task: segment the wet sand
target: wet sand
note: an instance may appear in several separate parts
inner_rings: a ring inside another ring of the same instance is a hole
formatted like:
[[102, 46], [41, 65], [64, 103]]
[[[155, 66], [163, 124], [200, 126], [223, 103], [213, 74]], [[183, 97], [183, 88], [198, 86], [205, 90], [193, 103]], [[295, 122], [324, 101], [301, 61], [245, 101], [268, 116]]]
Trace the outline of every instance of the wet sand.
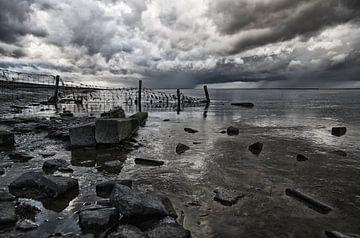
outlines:
[[[134, 180], [134, 187], [145, 190], [160, 191], [170, 197], [179, 216], [178, 221], [191, 231], [193, 237], [325, 237], [324, 230], [334, 230], [351, 233], [360, 233], [360, 192], [359, 123], [355, 120], [350, 122], [343, 120], [347, 111], [338, 117], [333, 115], [333, 111], [320, 108], [312, 111], [301, 107], [292, 109], [286, 114], [280, 113], [275, 102], [271, 102], [274, 108], [255, 101], [254, 109], [230, 106], [230, 101], [219, 100], [212, 103], [205, 114], [204, 107], [185, 108], [179, 115], [172, 111], [163, 112], [151, 111], [147, 122], [134, 137], [136, 146], [127, 152], [120, 148], [101, 148], [84, 151], [71, 151], [66, 149], [67, 142], [46, 138], [47, 132], [33, 133], [35, 132], [17, 133], [16, 138], [17, 150], [24, 150], [36, 157], [25, 163], [13, 163], [2, 151], [0, 165], [11, 165], [1, 177], [0, 186], [5, 187], [25, 171], [40, 170], [45, 159], [38, 153], [45, 152], [56, 152], [55, 158], [62, 158], [70, 163], [75, 173], [61, 175], [79, 178], [80, 188], [79, 196], [63, 206], [49, 206], [46, 210], [40, 202], [33, 202], [42, 209], [35, 221], [41, 225], [38, 229], [26, 233], [21, 237], [46, 237], [56, 232], [66, 233], [70, 232], [79, 233], [80, 229], [73, 214], [87, 203], [94, 203], [100, 199], [95, 192], [95, 184], [117, 178]], [[296, 189], [330, 206], [334, 209], [329, 214], [321, 214], [284, 193], [287, 188]], [[214, 200], [216, 188], [228, 189], [243, 195], [233, 206], [226, 206]], [[121, 171], [107, 171], [102, 168], [103, 162], [115, 158], [124, 162]], [[162, 166], [142, 166], [134, 163], [134, 158], [143, 158], [160, 160], [166, 163]], [[341, 137], [331, 136], [331, 127], [344, 124], [349, 128], [347, 134]], [[248, 146], [257, 141], [262, 142], [264, 147], [257, 157], [248, 150]], [[230, 126], [239, 127], [240, 135], [230, 136], [221, 132]], [[175, 147], [179, 142], [188, 145], [191, 149], [180, 155], [176, 154]], [[21, 233], [11, 228], [1, 230], [0, 236], [7, 237]], [[310, 159], [302, 162], [296, 160], [297, 154], [303, 154]], [[186, 126], [200, 131], [193, 134], [183, 131]], [[52, 114], [51, 110], [45, 113], [35, 108], [30, 108], [46, 117]], [[346, 157], [334, 154], [335, 149], [346, 151]]]

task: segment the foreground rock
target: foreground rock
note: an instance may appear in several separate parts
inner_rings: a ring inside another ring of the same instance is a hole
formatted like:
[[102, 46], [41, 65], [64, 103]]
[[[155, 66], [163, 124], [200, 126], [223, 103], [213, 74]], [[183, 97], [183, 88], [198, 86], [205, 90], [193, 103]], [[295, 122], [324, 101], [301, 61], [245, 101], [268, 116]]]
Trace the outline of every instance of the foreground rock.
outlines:
[[231, 206], [237, 203], [239, 199], [245, 196], [244, 194], [239, 194], [237, 191], [219, 188], [217, 189], [215, 189], [214, 192], [216, 194], [214, 198], [214, 201], [216, 201], [220, 203], [225, 206]]
[[113, 144], [118, 143], [127, 138], [131, 136], [137, 129], [139, 125], [139, 120], [134, 118], [130, 118], [132, 119], [100, 119], [96, 121], [95, 126], [95, 138], [97, 143], [109, 144]]
[[1, 202], [0, 205], [0, 226], [5, 225], [11, 224], [15, 223], [17, 219], [15, 211], [15, 204], [12, 202]]
[[161, 218], [166, 216], [177, 217], [176, 213], [172, 205], [170, 200], [166, 197], [143, 192], [141, 191], [133, 190], [123, 185], [116, 184], [114, 188], [110, 197], [111, 203], [117, 208], [119, 212], [127, 218], [144, 219], [151, 217], [157, 217]]
[[176, 148], [176, 152], [177, 154], [181, 154], [185, 152], [191, 148], [189, 147], [188, 146], [181, 143], [179, 143]]
[[70, 164], [66, 161], [62, 159], [53, 159], [45, 161], [42, 168], [45, 173], [53, 173], [56, 171], [70, 171], [69, 169]]
[[109, 235], [109, 238], [148, 238], [148, 236], [146, 234], [136, 227], [131, 225], [121, 225], [116, 232], [114, 232]]
[[229, 127], [228, 127], [226, 132], [227, 132], [228, 135], [238, 135], [239, 133], [239, 129], [231, 126]]
[[248, 108], [252, 108], [255, 106], [253, 105], [255, 104], [246, 102], [242, 103], [240, 102], [238, 103], [231, 103], [232, 106], [239, 106]]
[[26, 219], [21, 221], [16, 224], [16, 229], [22, 231], [26, 231], [33, 230], [39, 227], [39, 225], [35, 223], [30, 220]]
[[31, 198], [38, 199], [55, 198], [60, 197], [71, 191], [78, 190], [79, 185], [77, 180], [72, 178], [59, 176], [47, 176], [40, 172], [27, 172], [22, 175], [14, 181], [9, 185], [9, 192], [18, 197]]
[[253, 144], [248, 147], [249, 151], [256, 155], [259, 155], [261, 152], [263, 148], [263, 143], [259, 142], [257, 142]]
[[102, 113], [101, 116], [103, 118], [125, 118], [125, 111], [120, 107], [115, 107], [115, 108], [107, 112]]
[[338, 136], [338, 137], [346, 134], [347, 130], [347, 128], [345, 127], [333, 127], [332, 130], [332, 135], [337, 136]]
[[112, 181], [108, 181], [100, 183], [96, 185], [96, 192], [97, 196], [106, 198], [110, 197], [111, 194], [115, 185], [118, 184], [126, 186], [131, 189], [132, 187], [132, 180], [114, 180]]
[[306, 161], [309, 159], [305, 156], [301, 154], [298, 154], [297, 157], [297, 161], [301, 162]]
[[108, 228], [117, 224], [119, 220], [119, 214], [116, 209], [117, 208], [109, 208], [103, 207], [105, 208], [92, 209], [81, 211], [79, 214], [79, 223], [80, 227], [84, 230], [94, 231], [98, 232], [100, 230], [102, 231], [107, 229]]
[[12, 133], [8, 131], [0, 131], [0, 146], [10, 146], [15, 144], [15, 140], [14, 133]]
[[153, 160], [149, 159], [137, 158], [135, 158], [135, 163], [138, 164], [144, 165], [147, 166], [160, 166], [164, 165], [164, 161]]
[[184, 131], [189, 133], [193, 133], [191, 134], [196, 133], [199, 131], [191, 128], [184, 128]]
[[73, 147], [81, 147], [92, 146], [96, 146], [95, 133], [95, 123], [88, 123], [90, 124], [86, 124], [77, 126], [70, 128], [69, 134], [70, 136], [70, 142]]
[[10, 159], [15, 161], [18, 162], [27, 162], [32, 159], [33, 159], [33, 156], [30, 155], [22, 151], [16, 151], [18, 152], [13, 152], [9, 154], [8, 155]]

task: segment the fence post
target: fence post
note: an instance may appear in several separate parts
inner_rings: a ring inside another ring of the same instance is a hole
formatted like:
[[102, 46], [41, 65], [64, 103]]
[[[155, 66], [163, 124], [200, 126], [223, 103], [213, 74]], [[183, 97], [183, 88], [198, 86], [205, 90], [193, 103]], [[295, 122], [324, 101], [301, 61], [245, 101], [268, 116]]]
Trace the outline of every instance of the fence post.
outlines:
[[177, 112], [179, 115], [180, 112], [180, 108], [181, 102], [180, 99], [181, 101], [180, 96], [180, 89], [177, 89]]
[[58, 75], [56, 75], [55, 80], [55, 85], [54, 100], [55, 105], [58, 101], [58, 89], [60, 78], [60, 76]]
[[206, 98], [206, 102], [209, 103], [210, 103], [210, 99], [207, 87], [207, 85], [204, 85], [204, 89]]
[[138, 94], [138, 98], [139, 112], [143, 111], [142, 110], [141, 101], [142, 85], [142, 80], [139, 80], [139, 85]]

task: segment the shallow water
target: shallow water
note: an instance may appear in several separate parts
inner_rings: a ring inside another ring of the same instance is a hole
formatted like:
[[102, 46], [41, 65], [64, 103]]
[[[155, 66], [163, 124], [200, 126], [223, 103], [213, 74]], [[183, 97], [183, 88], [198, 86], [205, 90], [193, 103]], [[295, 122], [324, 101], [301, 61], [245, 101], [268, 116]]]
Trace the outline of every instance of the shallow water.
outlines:
[[[334, 230], [353, 233], [360, 233], [360, 157], [360, 91], [356, 90], [209, 90], [213, 101], [209, 107], [186, 107], [178, 114], [173, 110], [152, 109], [145, 127], [141, 127], [135, 138], [144, 146], [127, 154], [117, 150], [108, 152], [89, 151], [94, 157], [85, 156], [90, 163], [79, 163], [82, 159], [77, 152], [66, 151], [63, 143], [44, 139], [44, 135], [28, 133], [17, 138], [23, 149], [33, 146], [35, 155], [39, 150], [57, 151], [56, 158], [64, 158], [73, 164], [74, 173], [70, 175], [80, 180], [80, 195], [71, 201], [69, 205], [59, 213], [45, 209], [37, 221], [42, 224], [37, 230], [27, 233], [25, 237], [37, 237], [59, 231], [64, 232], [79, 232], [73, 212], [82, 207], [84, 202], [100, 200], [95, 195], [95, 186], [97, 182], [117, 178], [134, 180], [134, 186], [143, 189], [163, 192], [171, 198], [185, 228], [191, 230], [193, 237], [323, 237], [324, 230]], [[334, 210], [326, 215], [320, 214], [292, 198], [285, 195], [285, 188], [297, 189], [331, 206]], [[2, 176], [0, 186], [6, 186], [25, 170], [33, 170], [41, 168], [44, 159], [37, 155], [36, 158], [26, 163], [14, 165]], [[213, 200], [216, 188], [232, 189], [245, 196], [229, 208]], [[98, 170], [99, 160], [116, 156], [125, 164], [118, 174]], [[136, 165], [133, 160], [138, 157], [166, 161], [162, 167], [155, 167]], [[265, 144], [260, 156], [253, 155], [248, 149], [248, 145], [258, 141]], [[348, 130], [345, 136], [337, 137], [331, 135], [332, 126], [346, 126]], [[234, 137], [219, 133], [231, 125], [240, 128], [240, 134]], [[190, 146], [190, 150], [181, 155], [175, 153], [176, 143], [183, 143]], [[45, 113], [31, 109], [26, 112], [26, 116], [40, 115], [45, 116], [53, 115], [54, 108]], [[256, 106], [251, 109], [233, 106], [229, 102], [253, 102]], [[202, 96], [202, 90], [182, 90], [186, 96]], [[296, 162], [297, 153], [305, 154], [310, 160], [302, 162]], [[190, 127], [200, 131], [195, 134], [190, 134], [184, 131], [184, 127]], [[345, 158], [331, 152], [336, 150], [343, 150], [348, 154]], [[73, 106], [78, 116], [88, 113]], [[44, 223], [43, 219], [49, 219], [49, 223]], [[58, 216], [66, 219], [57, 220]], [[128, 108], [131, 112], [137, 109]], [[167, 123], [162, 120], [171, 119]]]

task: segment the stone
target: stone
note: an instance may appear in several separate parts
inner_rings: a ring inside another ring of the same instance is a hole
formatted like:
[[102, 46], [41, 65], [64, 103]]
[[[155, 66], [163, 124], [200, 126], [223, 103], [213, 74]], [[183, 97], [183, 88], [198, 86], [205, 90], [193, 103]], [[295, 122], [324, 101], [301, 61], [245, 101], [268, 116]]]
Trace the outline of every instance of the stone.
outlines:
[[57, 152], [41, 152], [43, 153], [38, 153], [44, 158], [46, 158], [51, 157], [57, 154], [55, 153]]
[[239, 106], [248, 108], [252, 108], [255, 106], [253, 105], [255, 104], [246, 102], [242, 103], [241, 102], [239, 103], [231, 103], [232, 106]]
[[33, 230], [39, 227], [39, 225], [30, 220], [26, 219], [21, 221], [16, 224], [16, 229], [22, 231], [26, 231]]
[[199, 131], [191, 128], [184, 128], [184, 131], [189, 133], [193, 133], [191, 134], [196, 133]]
[[167, 197], [144, 192], [131, 189], [123, 185], [115, 184], [114, 188], [110, 197], [110, 200], [114, 206], [118, 209], [119, 212], [127, 218], [136, 218], [157, 217], [167, 217], [165, 216], [177, 217], [176, 213], [170, 201]]
[[299, 161], [300, 162], [306, 161], [309, 159], [307, 157], [301, 154], [298, 154], [296, 158], [298, 162]]
[[162, 224], [158, 226], [157, 226], [153, 229], [151, 231], [147, 232], [148, 237], [151, 238], [189, 238], [191, 237], [191, 233], [178, 224], [174, 223], [169, 223], [171, 224]]
[[135, 158], [135, 163], [138, 164], [149, 166], [160, 166], [164, 165], [164, 161], [153, 160], [149, 159], [137, 158]]
[[15, 200], [15, 197], [4, 189], [0, 189], [0, 202], [13, 201]]
[[119, 218], [119, 214], [116, 209], [117, 208], [111, 207], [112, 208], [103, 207], [105, 208], [94, 209], [84, 210], [79, 213], [79, 223], [80, 227], [84, 230], [91, 230], [95, 231], [100, 230], [105, 230], [118, 223], [120, 216]]
[[72, 146], [77, 147], [96, 146], [95, 133], [95, 123], [91, 123], [82, 125], [70, 128], [69, 132], [70, 138], [70, 142]]
[[176, 152], [177, 154], [181, 154], [185, 152], [191, 148], [189, 147], [188, 146], [181, 143], [179, 143], [176, 147]]
[[245, 195], [240, 193], [240, 195], [237, 191], [220, 188], [216, 189], [214, 191], [215, 194], [214, 201], [216, 201], [220, 203], [225, 206], [231, 206], [237, 203], [239, 199], [245, 196]]
[[259, 155], [261, 152], [263, 148], [263, 143], [259, 142], [257, 142], [253, 144], [248, 147], [249, 151], [256, 155]]
[[33, 156], [30, 155], [23, 151], [15, 151], [17, 152], [12, 152], [8, 154], [8, 157], [12, 160], [16, 161], [17, 162], [27, 162], [32, 159], [33, 159]]
[[332, 135], [340, 137], [341, 136], [346, 134], [347, 130], [347, 128], [345, 127], [333, 127], [332, 130]]
[[58, 170], [61, 170], [66, 168], [70, 165], [66, 160], [60, 159], [53, 159], [45, 161], [42, 168], [44, 172], [48, 173], [52, 173]]
[[239, 133], [239, 129], [235, 127], [231, 126], [227, 128], [226, 133], [229, 135], [238, 135]]
[[340, 150], [337, 150], [330, 152], [339, 156], [346, 157], [347, 155], [348, 154], [344, 151]]
[[169, 122], [171, 120], [169, 119], [163, 119], [163, 122]]
[[139, 125], [144, 125], [148, 117], [148, 113], [146, 112], [139, 112], [137, 113], [136, 113], [131, 116], [130, 117], [130, 118], [134, 118], [138, 120], [139, 121]]
[[9, 185], [9, 191], [17, 197], [32, 198], [36, 199], [55, 198], [60, 197], [73, 190], [78, 190], [79, 187], [78, 180], [72, 178], [60, 176], [47, 176], [40, 172], [28, 172], [23, 174], [14, 181]]
[[32, 204], [31, 200], [28, 200], [24, 199], [22, 200], [18, 200], [16, 204], [16, 213], [18, 217], [18, 218], [23, 219], [35, 220], [37, 214], [42, 211], [39, 208]]
[[148, 238], [148, 236], [138, 228], [134, 226], [130, 225], [122, 225], [118, 227], [117, 231], [110, 234], [109, 237], [110, 238]]
[[0, 131], [0, 146], [11, 146], [15, 144], [15, 140], [14, 133], [7, 131]]
[[101, 116], [103, 118], [125, 118], [125, 114], [124, 110], [120, 107], [115, 107], [115, 108], [107, 112], [102, 113]]
[[15, 204], [12, 202], [1, 202], [0, 205], [0, 226], [5, 225], [11, 224], [15, 223], [17, 219], [15, 211]]
[[115, 185], [118, 184], [119, 184], [132, 188], [132, 180], [111, 180], [113, 181], [108, 181], [100, 183], [96, 185], [96, 192], [97, 196], [101, 197], [106, 198], [110, 197], [111, 194]]
[[119, 160], [111, 160], [113, 161], [108, 161], [102, 164], [100, 168], [100, 170], [103, 170], [109, 173], [117, 174], [120, 173], [123, 167], [123, 162]]
[[97, 143], [109, 144], [113, 144], [118, 143], [127, 138], [131, 136], [137, 129], [139, 125], [139, 121], [137, 119], [131, 118], [129, 119], [98, 119], [95, 124], [95, 138]]

